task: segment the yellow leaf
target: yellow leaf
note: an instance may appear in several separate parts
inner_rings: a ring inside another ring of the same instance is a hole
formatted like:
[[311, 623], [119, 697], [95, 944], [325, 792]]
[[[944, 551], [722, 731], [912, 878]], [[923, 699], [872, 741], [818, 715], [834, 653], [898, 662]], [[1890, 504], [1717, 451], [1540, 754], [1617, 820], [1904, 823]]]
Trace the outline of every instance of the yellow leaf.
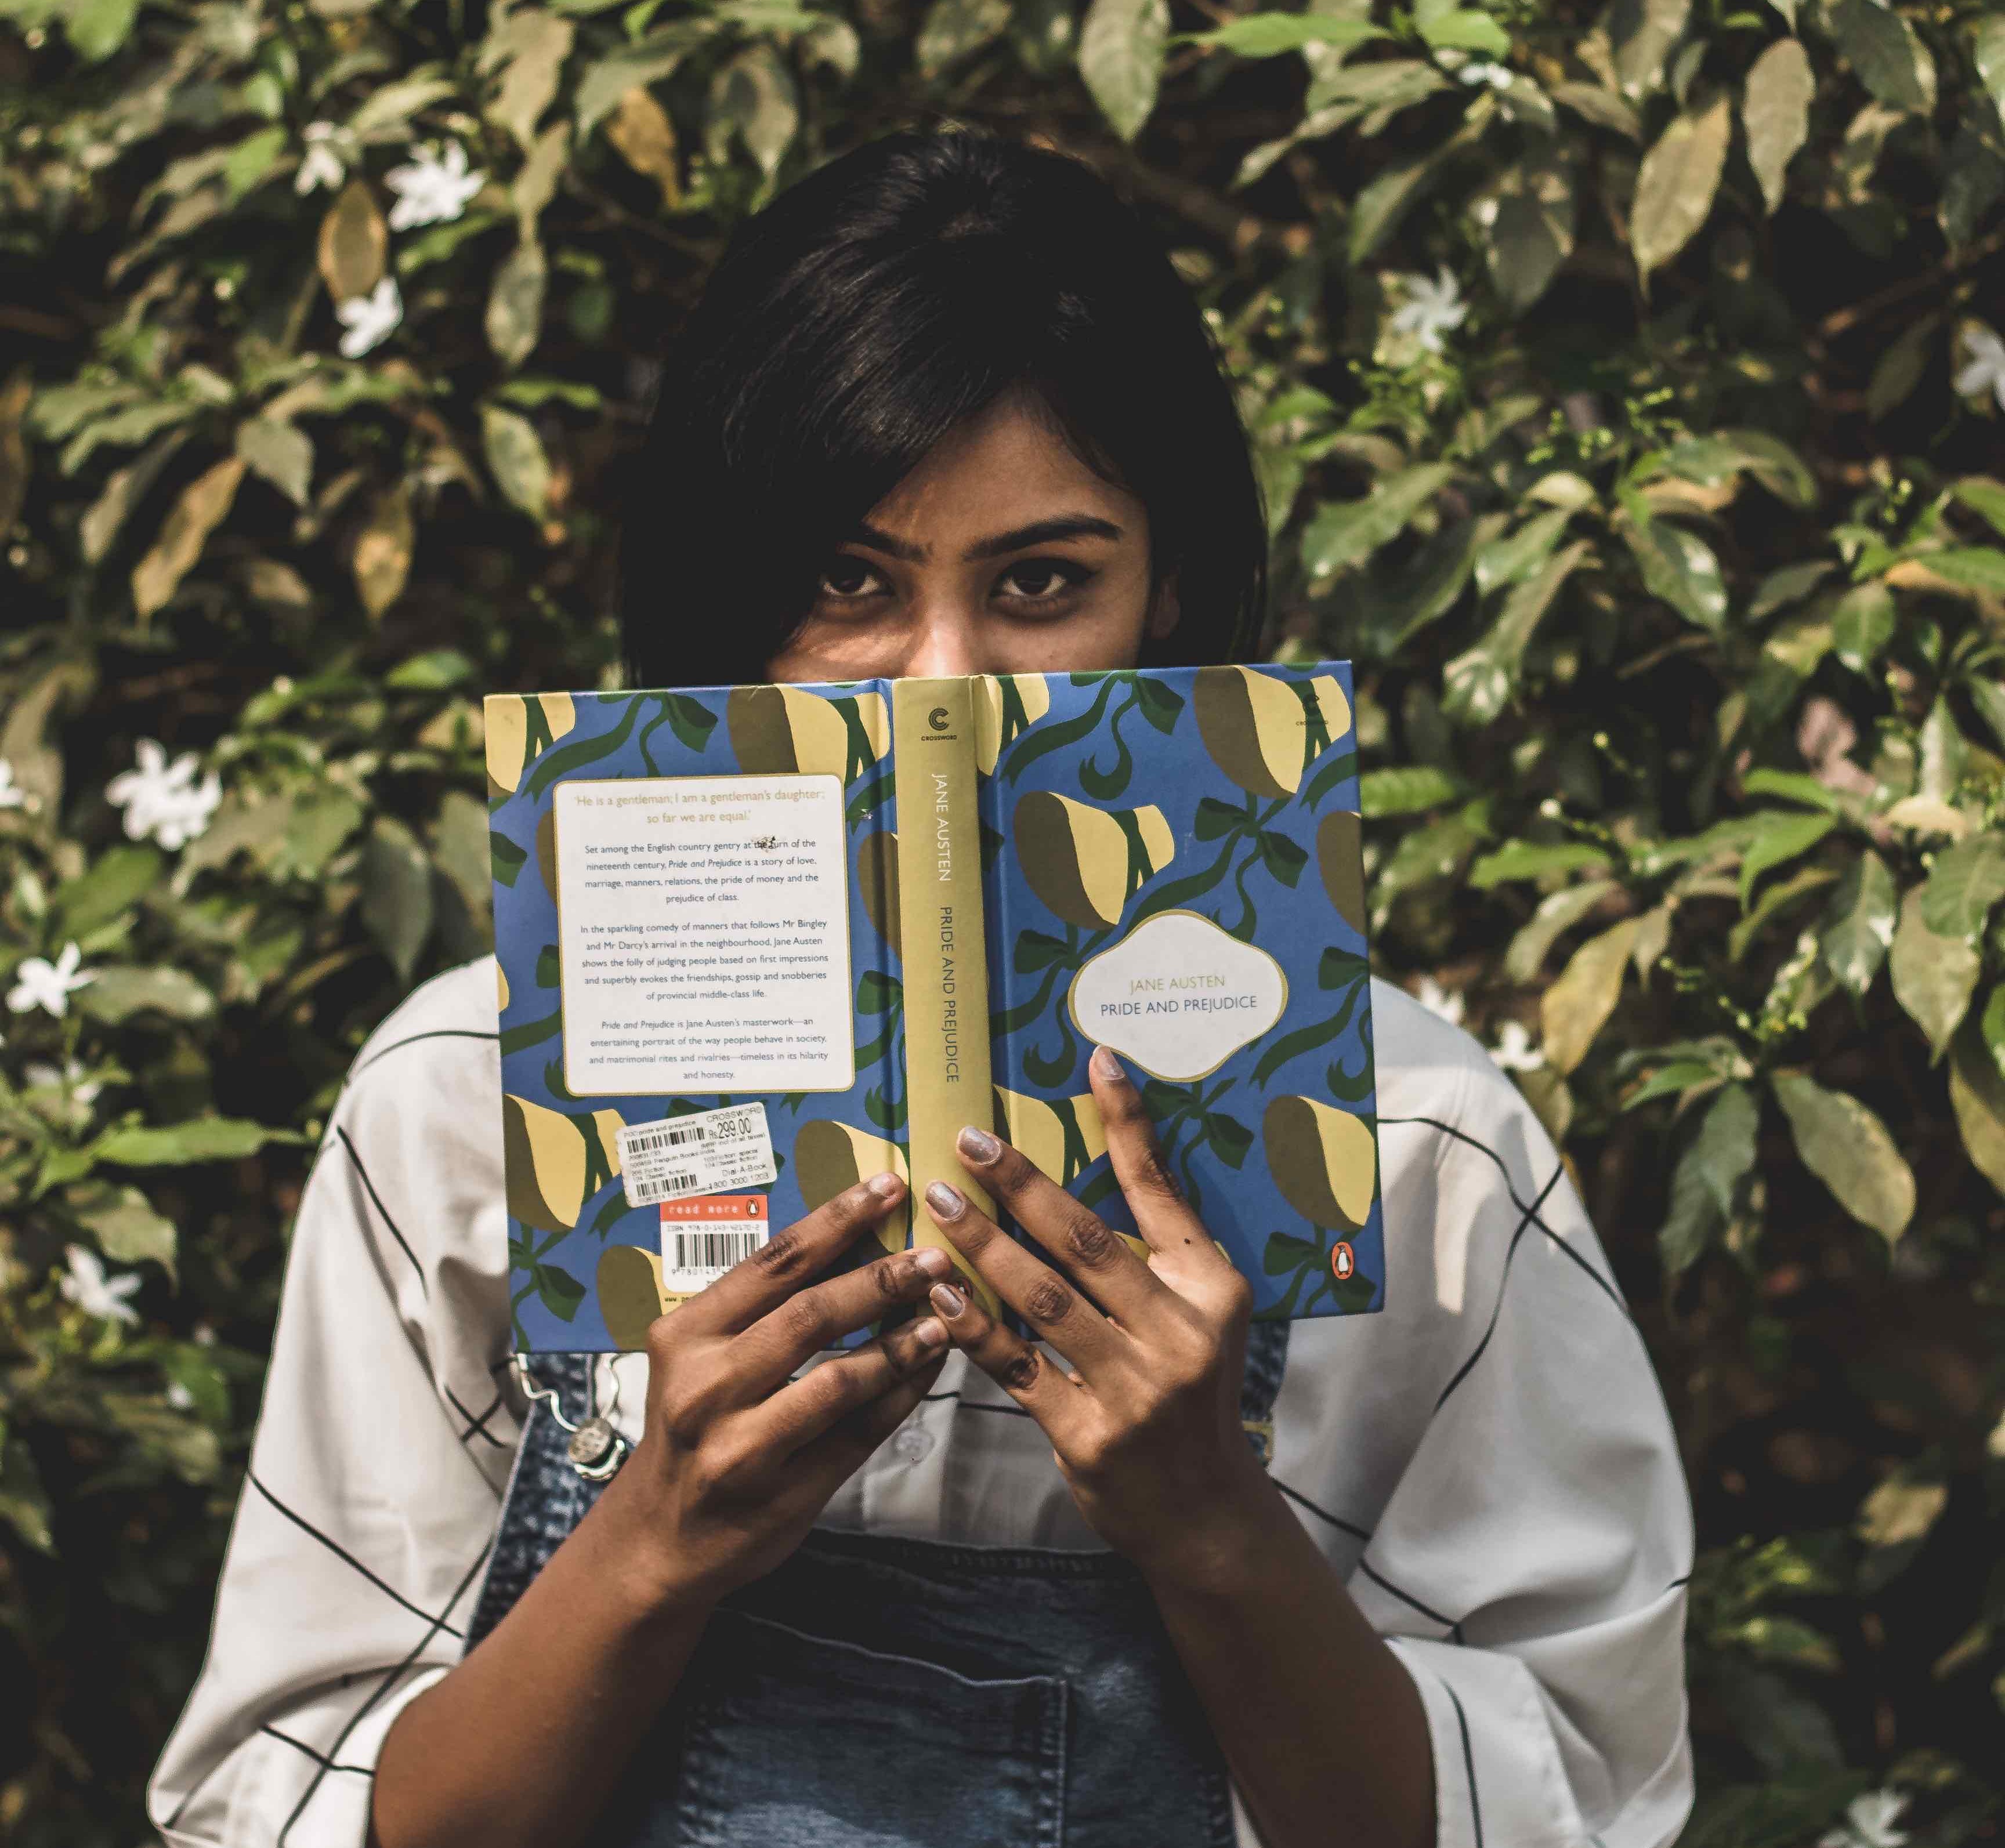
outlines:
[[337, 303], [370, 295], [384, 273], [388, 244], [388, 228], [367, 184], [358, 177], [349, 181], [323, 219], [318, 236], [318, 268], [331, 296]]
[[1619, 999], [1624, 973], [1643, 920], [1631, 917], [1580, 946], [1561, 974], [1541, 998], [1543, 1048], [1549, 1064], [1563, 1076], [1578, 1068]]
[[131, 581], [135, 609], [142, 622], [167, 601], [185, 573], [199, 556], [209, 535], [228, 512], [247, 465], [241, 456], [234, 455], [215, 465], [188, 486], [166, 518], [152, 548], [133, 569]]
[[415, 527], [407, 489], [401, 483], [380, 497], [367, 522], [356, 538], [351, 562], [358, 593], [370, 618], [379, 619], [402, 594], [408, 576], [415, 542]]
[[606, 128], [607, 135], [627, 163], [637, 173], [657, 182], [665, 212], [676, 212], [681, 202], [681, 183], [675, 132], [670, 118], [644, 86], [637, 85], [625, 93]]

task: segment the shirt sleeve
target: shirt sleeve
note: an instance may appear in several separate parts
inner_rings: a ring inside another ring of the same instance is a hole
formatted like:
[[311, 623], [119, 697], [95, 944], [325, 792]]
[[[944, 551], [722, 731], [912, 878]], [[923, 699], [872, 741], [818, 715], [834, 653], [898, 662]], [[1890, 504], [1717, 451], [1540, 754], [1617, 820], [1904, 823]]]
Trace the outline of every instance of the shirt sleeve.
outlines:
[[[1403, 1201], [1388, 1196], [1389, 1300], [1374, 1359], [1348, 1377], [1361, 1418], [1403, 1429], [1361, 1437], [1360, 1449], [1382, 1448], [1376, 1510], [1321, 1535], [1359, 1604], [1411, 1674], [1424, 1701], [1431, 1738], [1440, 1848], [1665, 1848], [1680, 1832], [1693, 1801], [1682, 1639], [1694, 1529], [1673, 1432], [1649, 1359], [1564, 1163], [1517, 1088], [1468, 1037], [1431, 1020], [1418, 1032], [1446, 1057], [1419, 1060], [1406, 1099], [1382, 1094], [1381, 1147], [1398, 1137], [1432, 1139]], [[1299, 1482], [1357, 1478], [1333, 1447], [1327, 1457], [1287, 1458]], [[1388, 1032], [1407, 1030], [1403, 995], [1386, 1010]]]
[[508, 1329], [504, 1207], [499, 1164], [498, 1056], [491, 959], [429, 983], [381, 1027], [360, 1054], [311, 1170], [295, 1223], [262, 1411], [221, 1574], [207, 1658], [148, 1789], [149, 1816], [174, 1848], [361, 1848], [367, 1839], [371, 1781], [381, 1742], [402, 1709], [459, 1659], [518, 1435], [518, 1411], [503, 1375]]

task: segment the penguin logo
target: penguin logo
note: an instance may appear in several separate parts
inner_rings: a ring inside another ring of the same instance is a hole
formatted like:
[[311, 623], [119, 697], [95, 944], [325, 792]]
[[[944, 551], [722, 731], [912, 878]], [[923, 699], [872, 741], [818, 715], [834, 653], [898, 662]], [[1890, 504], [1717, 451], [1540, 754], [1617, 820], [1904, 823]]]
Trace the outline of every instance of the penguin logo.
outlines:
[[1333, 1247], [1330, 1261], [1332, 1272], [1336, 1280], [1340, 1282], [1349, 1280], [1354, 1274], [1355, 1265], [1353, 1248], [1349, 1243], [1340, 1241]]

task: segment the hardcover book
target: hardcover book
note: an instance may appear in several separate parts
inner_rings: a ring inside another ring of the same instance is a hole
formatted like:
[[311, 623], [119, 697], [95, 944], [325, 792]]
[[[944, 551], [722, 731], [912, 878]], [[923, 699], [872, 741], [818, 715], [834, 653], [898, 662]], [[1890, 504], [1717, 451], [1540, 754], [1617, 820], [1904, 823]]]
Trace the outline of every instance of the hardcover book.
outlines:
[[[1296, 1318], [1376, 1310], [1385, 1290], [1357, 771], [1347, 662], [490, 697], [486, 703], [514, 1340], [521, 1352], [635, 1348], [651, 1321], [843, 1187], [887, 1168], [922, 1189], [943, 1177], [992, 1212], [953, 1153], [964, 1124], [988, 1124], [1144, 1252], [1111, 1169], [1085, 1067], [1097, 1044], [1115, 1050], [1141, 1089], [1169, 1165], [1211, 1235], [1253, 1285], [1256, 1317]], [[908, 1203], [855, 1256], [946, 1240]]]

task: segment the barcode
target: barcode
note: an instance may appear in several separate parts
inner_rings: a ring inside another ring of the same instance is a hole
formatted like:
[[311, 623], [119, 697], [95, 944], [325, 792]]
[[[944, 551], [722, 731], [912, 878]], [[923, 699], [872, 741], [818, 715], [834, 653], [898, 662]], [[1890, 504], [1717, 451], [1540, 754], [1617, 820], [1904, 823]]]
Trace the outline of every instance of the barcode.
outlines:
[[664, 1200], [699, 1190], [704, 1177], [695, 1172], [681, 1172], [633, 1182], [627, 1189], [630, 1204], [637, 1207], [658, 1204]]
[[629, 1132], [624, 1139], [627, 1153], [648, 1152], [705, 1140], [708, 1132], [704, 1126], [699, 1125], [679, 1127], [669, 1127]]
[[672, 1240], [670, 1269], [679, 1273], [702, 1272], [719, 1275], [750, 1256], [767, 1240], [764, 1226], [753, 1229], [735, 1229], [713, 1231], [676, 1231], [669, 1236]]

